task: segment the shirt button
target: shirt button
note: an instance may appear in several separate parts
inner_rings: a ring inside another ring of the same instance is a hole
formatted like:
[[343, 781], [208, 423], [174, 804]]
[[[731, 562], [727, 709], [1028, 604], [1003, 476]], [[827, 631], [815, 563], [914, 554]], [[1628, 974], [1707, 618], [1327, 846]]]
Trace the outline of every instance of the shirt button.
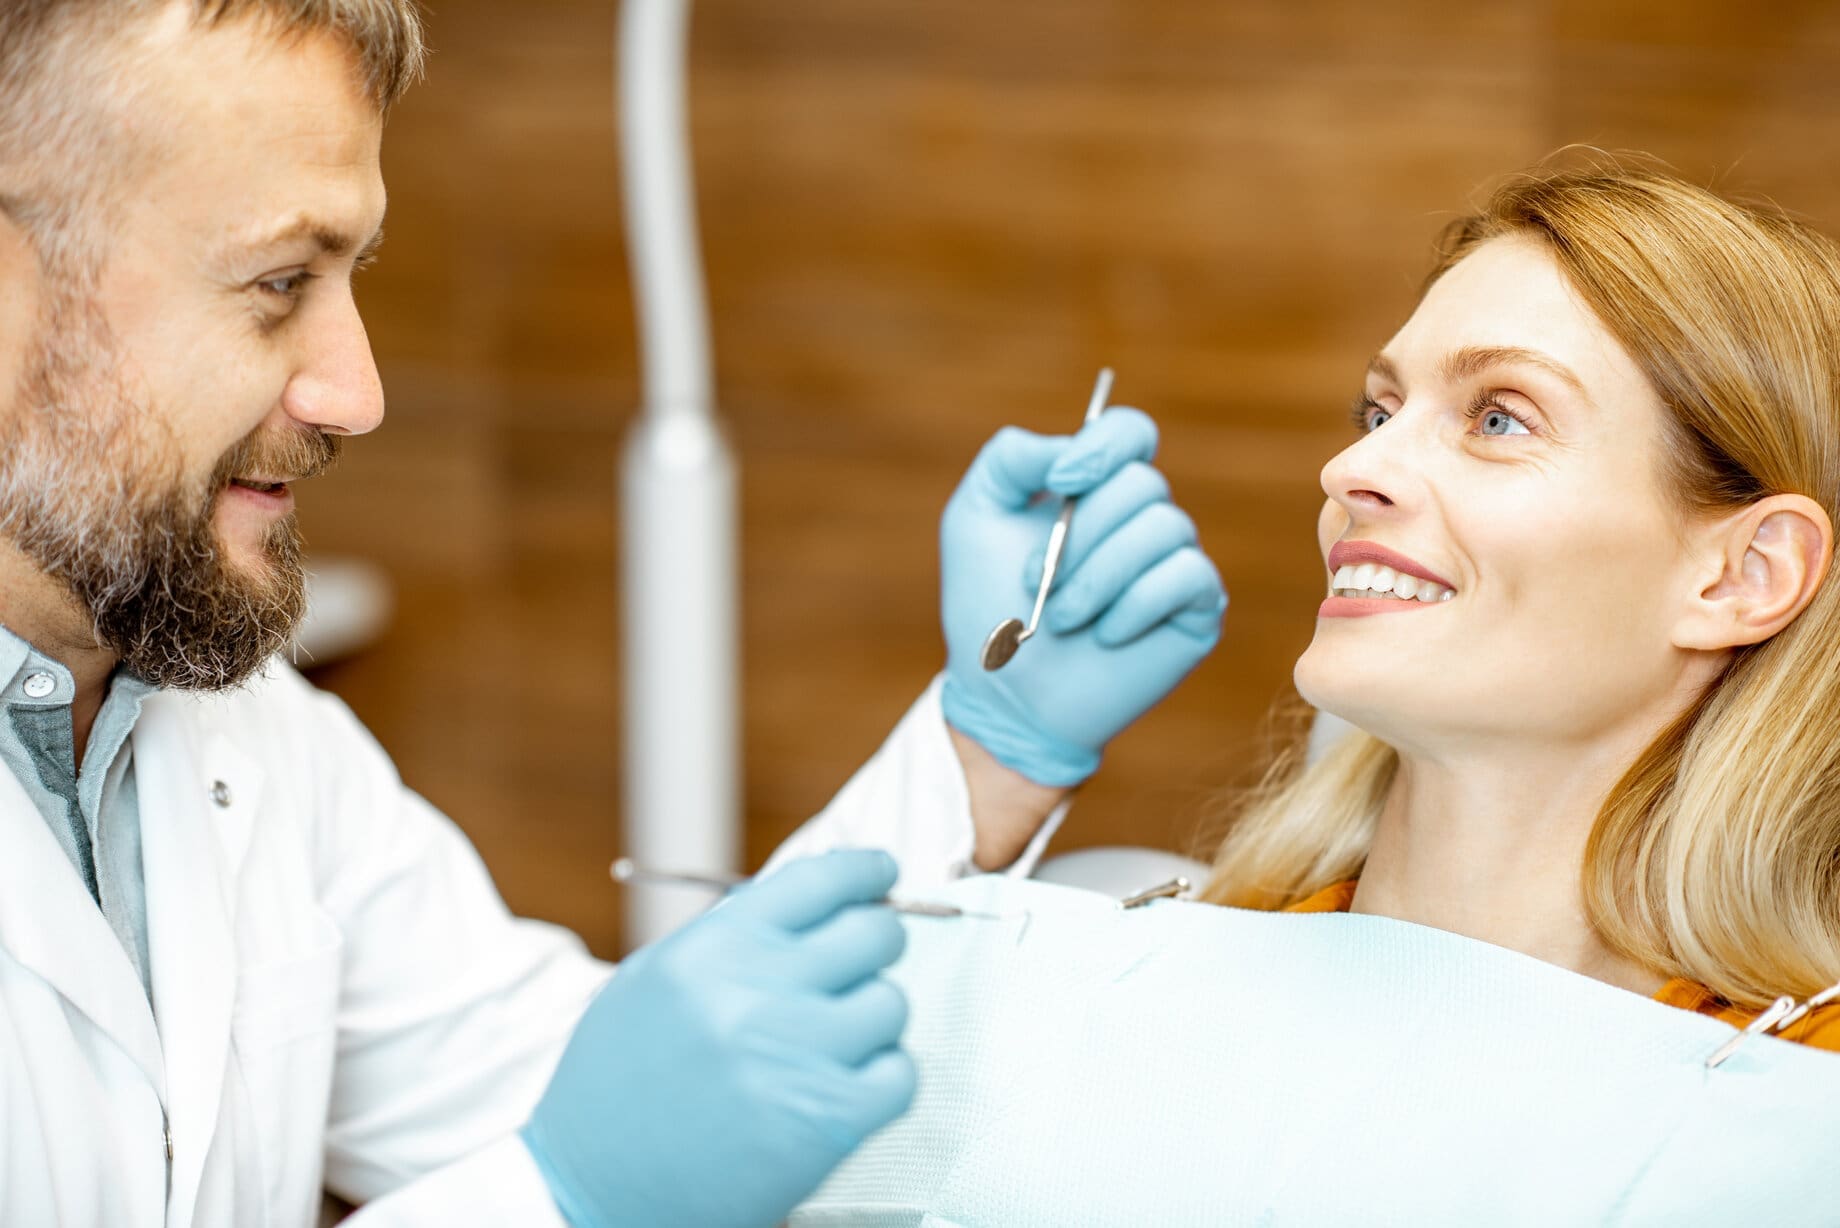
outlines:
[[56, 689], [56, 680], [49, 673], [37, 672], [27, 676], [23, 683], [22, 689], [27, 696], [34, 699], [41, 699], [51, 695]]
[[211, 799], [219, 808], [228, 808], [231, 803], [231, 791], [225, 782], [218, 780], [213, 783], [210, 792]]

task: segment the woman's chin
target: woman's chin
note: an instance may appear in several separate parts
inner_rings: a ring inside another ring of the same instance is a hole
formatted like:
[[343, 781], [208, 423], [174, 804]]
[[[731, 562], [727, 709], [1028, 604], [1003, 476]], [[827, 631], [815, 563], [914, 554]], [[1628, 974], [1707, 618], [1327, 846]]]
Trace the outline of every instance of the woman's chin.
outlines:
[[1322, 711], [1335, 711], [1335, 706], [1347, 699], [1349, 677], [1346, 669], [1338, 668], [1320, 643], [1313, 641], [1297, 661], [1293, 670], [1293, 684], [1300, 696], [1313, 707]]
[[1393, 742], [1393, 735], [1410, 729], [1423, 720], [1424, 714], [1413, 709], [1420, 703], [1419, 697], [1401, 695], [1397, 677], [1363, 678], [1345, 668], [1330, 668], [1327, 661], [1313, 662], [1311, 652], [1307, 651], [1294, 668], [1293, 681], [1298, 694], [1316, 710], [1336, 717], [1385, 741]]

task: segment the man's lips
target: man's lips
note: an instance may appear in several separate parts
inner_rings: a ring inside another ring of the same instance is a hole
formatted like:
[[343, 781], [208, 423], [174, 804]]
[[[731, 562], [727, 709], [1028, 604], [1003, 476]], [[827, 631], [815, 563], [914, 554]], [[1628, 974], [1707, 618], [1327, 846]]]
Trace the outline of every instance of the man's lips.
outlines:
[[284, 482], [272, 481], [259, 477], [230, 479], [222, 489], [221, 495], [232, 503], [259, 509], [266, 514], [283, 514], [294, 507], [294, 494], [291, 486]]
[[231, 478], [229, 484], [263, 493], [279, 493], [295, 479], [285, 477], [246, 476]]
[[1329, 552], [1327, 566], [1331, 577], [1344, 566], [1372, 563], [1454, 590], [1457, 585], [1413, 560], [1376, 543], [1367, 541], [1343, 541], [1335, 544]]

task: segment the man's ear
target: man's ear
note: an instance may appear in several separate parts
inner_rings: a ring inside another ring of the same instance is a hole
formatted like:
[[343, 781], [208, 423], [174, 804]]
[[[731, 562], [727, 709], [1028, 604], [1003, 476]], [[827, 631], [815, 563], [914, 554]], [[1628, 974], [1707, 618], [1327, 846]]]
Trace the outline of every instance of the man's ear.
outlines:
[[18, 386], [22, 366], [38, 332], [42, 271], [36, 246], [27, 232], [15, 219], [15, 211], [10, 200], [0, 196], [0, 419], [10, 415], [12, 395]]
[[1810, 602], [1831, 567], [1834, 528], [1825, 510], [1815, 501], [1799, 494], [1772, 495], [1711, 524], [1696, 534], [1705, 565], [1677, 625], [1673, 641], [1676, 647], [1715, 651], [1763, 642], [1790, 624]]

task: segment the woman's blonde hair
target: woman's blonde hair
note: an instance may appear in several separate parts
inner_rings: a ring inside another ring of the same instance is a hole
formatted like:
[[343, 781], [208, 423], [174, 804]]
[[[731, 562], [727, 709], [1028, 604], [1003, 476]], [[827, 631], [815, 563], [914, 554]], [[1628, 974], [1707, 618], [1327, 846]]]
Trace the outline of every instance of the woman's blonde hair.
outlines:
[[[1448, 227], [1428, 286], [1480, 244], [1508, 235], [1539, 242], [1644, 373], [1667, 410], [1661, 464], [1685, 515], [1717, 515], [1776, 493], [1805, 494], [1840, 522], [1840, 246], [1773, 208], [1737, 203], [1657, 170], [1610, 165], [1521, 176], [1496, 191], [1481, 211]], [[1693, 979], [1734, 1004], [1758, 1006], [1783, 993], [1805, 996], [1840, 980], [1840, 587], [1830, 570], [1802, 615], [1770, 641], [1737, 650], [1717, 682], [1638, 757], [1606, 798], [1587, 843], [1581, 882], [1586, 912], [1611, 949], [1660, 973]], [[1298, 748], [1280, 756], [1225, 836], [1204, 899], [1244, 907], [1279, 908], [1360, 873], [1399, 760], [1390, 746], [1356, 730], [1307, 767]]]

